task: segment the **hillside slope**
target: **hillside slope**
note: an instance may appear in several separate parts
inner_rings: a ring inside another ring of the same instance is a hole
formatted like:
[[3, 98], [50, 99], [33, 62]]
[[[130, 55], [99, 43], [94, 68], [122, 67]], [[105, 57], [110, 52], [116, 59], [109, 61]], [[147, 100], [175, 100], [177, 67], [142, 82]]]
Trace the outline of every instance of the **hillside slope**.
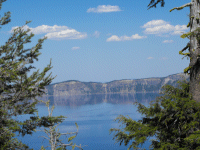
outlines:
[[185, 75], [184, 73], [180, 73], [176, 74], [170, 75], [166, 77], [160, 77], [140, 79], [128, 80], [117, 80], [105, 83], [95, 82], [88, 82], [72, 81], [68, 81], [57, 83], [52, 84], [45, 87], [45, 92], [46, 90], [47, 95], [60, 96], [64, 96], [69, 95], [67, 96], [80, 95], [103, 94], [127, 93], [141, 93], [139, 92], [146, 93], [158, 93], [161, 91], [161, 87], [167, 84], [177, 87], [177, 81], [185, 78], [188, 82], [189, 80], [189, 75]]

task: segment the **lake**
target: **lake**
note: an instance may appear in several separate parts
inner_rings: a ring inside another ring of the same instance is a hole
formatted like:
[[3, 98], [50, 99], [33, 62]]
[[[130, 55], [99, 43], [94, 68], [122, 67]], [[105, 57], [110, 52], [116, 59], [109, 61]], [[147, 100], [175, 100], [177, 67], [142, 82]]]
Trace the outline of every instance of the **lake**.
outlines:
[[[155, 100], [156, 96], [161, 96], [157, 93], [145, 93], [147, 94], [139, 93], [134, 94], [126, 94], [92, 95], [86, 95], [58, 97], [49, 96], [38, 98], [45, 101], [49, 99], [51, 105], [54, 104], [55, 108], [52, 116], [57, 116], [62, 115], [67, 117], [63, 123], [58, 126], [60, 132], [63, 133], [72, 132], [76, 131], [75, 121], [79, 127], [79, 131], [77, 137], [72, 141], [78, 145], [84, 146], [83, 149], [86, 150], [126, 150], [129, 146], [120, 145], [113, 140], [113, 134], [109, 134], [109, 129], [114, 128], [119, 128], [118, 122], [113, 120], [120, 115], [128, 116], [137, 121], [143, 117], [137, 111], [137, 107], [132, 103], [137, 101], [141, 103], [146, 106], [148, 106], [150, 101]], [[37, 131], [31, 135], [26, 135], [24, 138], [18, 137], [24, 143], [28, 145], [33, 149], [38, 150], [43, 146], [48, 146], [49, 142], [45, 139], [39, 136], [45, 136], [44, 132]], [[39, 112], [39, 116], [48, 116], [48, 111], [46, 105], [39, 104], [37, 107]], [[149, 149], [150, 142], [146, 142], [142, 147], [143, 148]], [[27, 115], [18, 118], [22, 120], [27, 119], [30, 117]], [[68, 142], [65, 137], [66, 136], [62, 136], [63, 142], [67, 144]], [[72, 149], [69, 146], [68, 149]]]

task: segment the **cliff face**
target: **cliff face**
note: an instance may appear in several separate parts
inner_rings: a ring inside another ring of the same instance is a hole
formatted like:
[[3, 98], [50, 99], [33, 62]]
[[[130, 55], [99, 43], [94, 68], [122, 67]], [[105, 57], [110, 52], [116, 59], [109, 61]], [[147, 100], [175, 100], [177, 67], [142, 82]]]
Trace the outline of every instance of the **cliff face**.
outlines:
[[136, 93], [140, 92], [145, 93], [158, 93], [161, 91], [161, 87], [167, 84], [177, 87], [178, 84], [176, 82], [185, 78], [188, 82], [189, 80], [189, 75], [185, 75], [184, 73], [180, 73], [178, 74], [170, 75], [166, 77], [156, 78], [137, 79], [133, 80], [117, 80], [105, 83], [91, 82], [70, 81], [67, 81], [59, 83], [52, 84], [46, 87], [45, 91], [46, 91], [47, 95], [60, 96], [67, 96], [80, 95], [101, 94], [105, 94], [126, 93]]

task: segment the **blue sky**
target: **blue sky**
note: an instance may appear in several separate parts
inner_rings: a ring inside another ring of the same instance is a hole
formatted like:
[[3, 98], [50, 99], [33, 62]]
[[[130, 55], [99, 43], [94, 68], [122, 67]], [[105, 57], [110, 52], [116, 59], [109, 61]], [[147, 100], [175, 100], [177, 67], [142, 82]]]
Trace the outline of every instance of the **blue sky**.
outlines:
[[[183, 55], [179, 55], [179, 51], [185, 47], [189, 40], [180, 38], [181, 33], [185, 33], [190, 30], [186, 26], [189, 20], [189, 8], [185, 8], [179, 11], [175, 10], [169, 13], [170, 9], [181, 6], [191, 1], [188, 0], [177, 0], [173, 2], [166, 1], [165, 7], [161, 7], [160, 4], [155, 8], [147, 10], [150, 0], [139, 1], [131, 0], [122, 1], [122, 0], [47, 0], [7, 0], [2, 7], [1, 14], [7, 11], [11, 11], [11, 22], [0, 30], [1, 34], [1, 45], [5, 43], [12, 31], [15, 27], [24, 25], [26, 21], [33, 21], [27, 25], [35, 35], [31, 43], [25, 47], [29, 48], [35, 45], [38, 39], [47, 36], [48, 39], [44, 42], [39, 61], [35, 62], [34, 66], [41, 71], [45, 67], [49, 64], [51, 57], [53, 67], [51, 70], [53, 76], [57, 75], [52, 83], [60, 82], [70, 80], [101, 82], [106, 82], [114, 80], [127, 79], [136, 79], [154, 77], [164, 77], [169, 75], [183, 72], [184, 68], [188, 66], [189, 62], [186, 58], [182, 59]], [[30, 74], [36, 69], [29, 73]]]

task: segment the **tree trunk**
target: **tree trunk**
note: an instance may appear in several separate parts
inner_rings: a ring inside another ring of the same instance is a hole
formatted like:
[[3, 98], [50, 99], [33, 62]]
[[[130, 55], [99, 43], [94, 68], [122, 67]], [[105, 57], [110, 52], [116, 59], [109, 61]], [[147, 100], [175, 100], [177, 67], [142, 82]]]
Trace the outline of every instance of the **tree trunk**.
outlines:
[[[192, 95], [192, 97], [195, 101], [200, 102], [200, 60], [199, 56], [200, 52], [200, 45], [198, 42], [198, 41], [194, 35], [193, 34], [190, 38], [190, 49], [189, 47], [190, 55], [190, 62], [189, 66], [193, 67], [190, 70], [190, 88], [189, 90]], [[190, 8], [190, 32], [192, 32], [198, 28], [200, 27], [200, 23], [199, 25], [200, 20], [197, 18], [200, 18], [200, 4], [199, 0], [192, 0]], [[195, 33], [198, 33], [198, 31], [195, 31]]]

